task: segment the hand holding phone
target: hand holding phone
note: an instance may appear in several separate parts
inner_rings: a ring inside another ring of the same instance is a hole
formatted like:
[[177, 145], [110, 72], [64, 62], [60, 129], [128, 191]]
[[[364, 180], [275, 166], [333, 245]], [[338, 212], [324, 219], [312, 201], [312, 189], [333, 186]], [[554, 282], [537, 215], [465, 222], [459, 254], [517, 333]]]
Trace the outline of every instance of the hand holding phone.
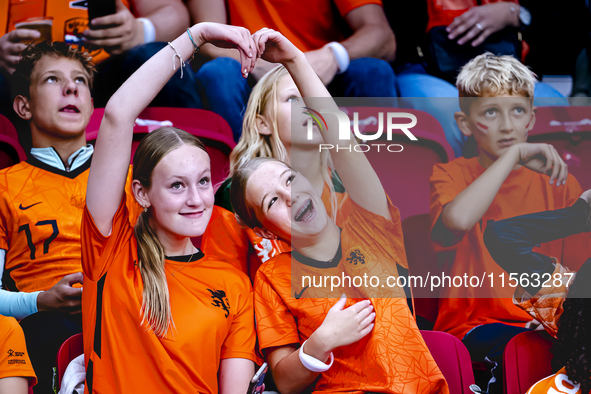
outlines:
[[[84, 31], [84, 45], [104, 49], [109, 53], [113, 55], [118, 55], [124, 53], [137, 45], [144, 44], [144, 24], [141, 20], [136, 18], [121, 0], [92, 0], [101, 4], [98, 11], [105, 12], [115, 11], [108, 15], [93, 18], [95, 10], [92, 10], [89, 3], [89, 19], [90, 17], [89, 29]], [[115, 9], [102, 3], [113, 3]]]
[[265, 387], [263, 382], [264, 382], [265, 375], [267, 371], [268, 367], [267, 363], [263, 363], [263, 364], [257, 371], [251, 380], [246, 394], [262, 394]]
[[88, 0], [88, 18], [90, 22], [95, 18], [115, 14], [116, 12], [116, 5], [115, 0]]

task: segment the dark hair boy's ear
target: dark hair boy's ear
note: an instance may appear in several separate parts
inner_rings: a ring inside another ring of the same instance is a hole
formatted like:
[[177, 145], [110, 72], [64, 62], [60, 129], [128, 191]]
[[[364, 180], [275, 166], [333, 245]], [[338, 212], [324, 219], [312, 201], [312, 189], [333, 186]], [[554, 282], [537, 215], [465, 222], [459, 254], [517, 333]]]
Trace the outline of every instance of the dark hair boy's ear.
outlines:
[[30, 110], [29, 100], [25, 97], [21, 95], [17, 95], [13, 102], [13, 108], [19, 117], [25, 120], [29, 120], [32, 118], [32, 114]]

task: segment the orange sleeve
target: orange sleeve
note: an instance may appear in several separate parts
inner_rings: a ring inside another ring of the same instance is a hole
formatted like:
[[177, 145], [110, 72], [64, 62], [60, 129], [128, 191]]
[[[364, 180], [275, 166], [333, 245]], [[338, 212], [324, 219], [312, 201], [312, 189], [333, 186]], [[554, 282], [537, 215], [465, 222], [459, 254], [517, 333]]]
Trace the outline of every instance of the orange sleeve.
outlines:
[[452, 175], [447, 168], [440, 164], [438, 164], [433, 167], [433, 171], [430, 178], [430, 208], [431, 228], [432, 230], [442, 212], [444, 206], [454, 200], [456, 196], [462, 192], [463, 190], [454, 180]]
[[248, 255], [250, 243], [245, 229], [239, 225], [233, 213], [219, 206], [214, 206], [211, 218], [205, 231], [202, 237], [202, 241], [201, 248], [206, 255], [215, 257], [221, 260], [229, 263], [241, 271], [248, 275]]
[[349, 216], [344, 219], [350, 231], [354, 231], [359, 239], [371, 239], [375, 241], [375, 247], [383, 248], [382, 255], [389, 256], [398, 264], [408, 270], [408, 267], [401, 224], [399, 209], [393, 205], [389, 197], [387, 196], [388, 209], [393, 220], [389, 220], [380, 215], [370, 212], [356, 203], [350, 198], [346, 199], [342, 208], [345, 212], [349, 212]]
[[2, 344], [0, 351], [0, 379], [10, 377], [19, 377], [28, 378], [29, 386], [33, 386], [38, 382], [32, 366], [27, 352], [25, 339], [22, 329], [16, 320], [11, 317], [0, 316], [0, 344]]
[[333, 0], [341, 16], [344, 17], [351, 11], [364, 5], [370, 4], [374, 4], [382, 6], [382, 0]]
[[133, 228], [130, 224], [129, 212], [127, 206], [131, 203], [130, 199], [135, 201], [134, 197], [124, 192], [122, 200], [113, 218], [111, 233], [109, 236], [104, 236], [97, 227], [86, 205], [82, 218], [81, 232], [82, 268], [85, 275], [92, 280], [98, 280], [108, 269], [112, 262], [116, 260], [119, 252], [123, 249], [123, 245], [128, 242], [133, 235]]
[[253, 291], [249, 280], [245, 276], [242, 282], [240, 291], [238, 291], [239, 297], [237, 301], [238, 310], [231, 324], [230, 330], [222, 346], [220, 359], [234, 358], [239, 358], [248, 359], [260, 363], [255, 355], [256, 337], [254, 317], [253, 298]]
[[1, 2], [0, 3], [0, 36], [6, 35], [7, 31], [8, 19], [9, 5], [9, 1], [3, 1]]
[[292, 344], [300, 342], [298, 332], [297, 324], [295, 318], [264, 272], [266, 267], [265, 263], [258, 271], [255, 280], [255, 312], [259, 345], [261, 351], [267, 348]]

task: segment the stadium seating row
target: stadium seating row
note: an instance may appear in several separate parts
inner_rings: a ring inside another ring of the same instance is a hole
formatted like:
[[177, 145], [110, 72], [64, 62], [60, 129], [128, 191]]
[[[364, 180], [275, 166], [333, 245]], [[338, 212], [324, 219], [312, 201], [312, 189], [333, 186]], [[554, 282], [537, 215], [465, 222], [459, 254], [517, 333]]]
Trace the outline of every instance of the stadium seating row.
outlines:
[[[523, 394], [531, 386], [538, 381], [552, 374], [550, 348], [553, 340], [545, 331], [527, 332], [518, 335], [509, 342], [504, 353], [504, 384], [505, 394]], [[464, 394], [472, 393], [469, 388], [474, 382], [474, 376], [472, 370], [469, 353], [460, 340], [447, 333], [432, 331], [420, 331], [430, 351], [446, 379], [451, 393]], [[57, 366], [58, 380], [60, 383], [70, 361], [83, 353], [83, 347], [82, 334], [76, 334], [64, 342], [57, 355]]]

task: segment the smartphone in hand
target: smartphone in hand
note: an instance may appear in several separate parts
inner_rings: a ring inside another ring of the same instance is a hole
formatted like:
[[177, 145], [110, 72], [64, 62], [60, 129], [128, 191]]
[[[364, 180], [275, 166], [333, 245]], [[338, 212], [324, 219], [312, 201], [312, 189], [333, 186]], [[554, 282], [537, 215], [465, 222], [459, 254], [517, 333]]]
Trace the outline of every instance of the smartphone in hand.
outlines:
[[95, 18], [113, 14], [117, 13], [116, 12], [116, 5], [115, 0], [88, 0], [88, 18], [90, 22]]
[[268, 367], [267, 363], [263, 363], [263, 364], [257, 371], [251, 380], [246, 394], [262, 394], [265, 387], [263, 382], [264, 382], [265, 375], [267, 371]]

